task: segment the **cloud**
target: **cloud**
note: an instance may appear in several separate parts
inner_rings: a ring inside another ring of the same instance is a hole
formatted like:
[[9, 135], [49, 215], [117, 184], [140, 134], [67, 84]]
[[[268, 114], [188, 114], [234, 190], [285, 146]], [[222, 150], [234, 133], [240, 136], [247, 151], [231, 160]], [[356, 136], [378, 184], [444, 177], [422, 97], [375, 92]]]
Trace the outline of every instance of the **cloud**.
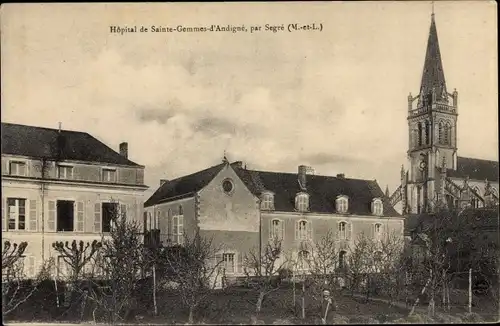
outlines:
[[361, 162], [365, 162], [365, 159], [360, 159], [346, 155], [337, 154], [322, 152], [318, 153], [310, 154], [302, 156], [303, 161], [314, 166], [331, 165], [340, 163], [345, 164], [357, 163]]
[[151, 109], [140, 109], [136, 111], [139, 121], [144, 122], [156, 121], [160, 124], [164, 124], [170, 119], [175, 116], [175, 112], [173, 110]]

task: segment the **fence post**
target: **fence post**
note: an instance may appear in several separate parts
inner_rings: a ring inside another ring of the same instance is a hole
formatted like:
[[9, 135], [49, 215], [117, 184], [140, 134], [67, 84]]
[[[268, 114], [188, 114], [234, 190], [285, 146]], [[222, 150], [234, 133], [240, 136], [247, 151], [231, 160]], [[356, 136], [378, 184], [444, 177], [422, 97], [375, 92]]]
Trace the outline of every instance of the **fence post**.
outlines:
[[468, 297], [468, 310], [470, 314], [472, 311], [472, 268], [470, 268], [469, 271], [469, 280]]

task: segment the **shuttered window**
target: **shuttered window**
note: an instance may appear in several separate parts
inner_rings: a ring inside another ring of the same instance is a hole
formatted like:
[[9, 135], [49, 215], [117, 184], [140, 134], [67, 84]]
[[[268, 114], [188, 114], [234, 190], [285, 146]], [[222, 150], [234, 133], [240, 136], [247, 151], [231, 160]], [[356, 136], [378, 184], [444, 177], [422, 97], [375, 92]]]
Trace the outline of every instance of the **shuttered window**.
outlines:
[[30, 200], [29, 203], [30, 203], [29, 206], [30, 207], [29, 212], [29, 230], [33, 232], [36, 232], [38, 228], [38, 215], [37, 204], [37, 200]]

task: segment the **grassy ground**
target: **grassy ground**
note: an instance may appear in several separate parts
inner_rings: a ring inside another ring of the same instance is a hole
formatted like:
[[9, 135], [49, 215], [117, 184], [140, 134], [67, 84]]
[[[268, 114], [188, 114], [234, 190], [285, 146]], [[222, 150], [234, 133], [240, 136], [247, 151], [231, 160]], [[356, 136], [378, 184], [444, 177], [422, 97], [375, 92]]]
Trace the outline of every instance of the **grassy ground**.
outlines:
[[[208, 324], [321, 324], [320, 309], [311, 297], [306, 297], [305, 304], [306, 317], [301, 319], [301, 291], [297, 288], [294, 306], [293, 293], [291, 289], [283, 289], [273, 292], [264, 300], [260, 314], [256, 315], [255, 310], [255, 305], [258, 295], [255, 291], [244, 289], [213, 291], [206, 303], [198, 308], [195, 315], [195, 323]], [[389, 323], [393, 322], [402, 323], [409, 321], [415, 323], [442, 323], [472, 321], [496, 321], [498, 317], [498, 310], [491, 312], [493, 308], [487, 308], [487, 302], [483, 302], [476, 298], [476, 305], [472, 310], [479, 313], [483, 316], [475, 315], [466, 316], [464, 307], [455, 306], [450, 314], [440, 313], [437, 306], [438, 315], [431, 320], [426, 317], [426, 302], [422, 303], [415, 316], [407, 319], [408, 309], [402, 304], [393, 307], [382, 299], [366, 301], [364, 296], [351, 297], [349, 293], [337, 294], [337, 301], [338, 309], [330, 314], [328, 320], [328, 324], [342, 324], [353, 323], [357, 324], [376, 323]], [[152, 316], [151, 298], [147, 297], [139, 304], [136, 323], [145, 324], [185, 324], [187, 320], [187, 310], [182, 304], [177, 293], [173, 292], [165, 292], [157, 296], [159, 316]], [[54, 318], [55, 314], [51, 317], [41, 318], [33, 318], [38, 321], [51, 323], [68, 321], [65, 317], [59, 318]], [[86, 320], [91, 320], [91, 315], [87, 314]], [[23, 320], [24, 321], [31, 321], [29, 317]]]

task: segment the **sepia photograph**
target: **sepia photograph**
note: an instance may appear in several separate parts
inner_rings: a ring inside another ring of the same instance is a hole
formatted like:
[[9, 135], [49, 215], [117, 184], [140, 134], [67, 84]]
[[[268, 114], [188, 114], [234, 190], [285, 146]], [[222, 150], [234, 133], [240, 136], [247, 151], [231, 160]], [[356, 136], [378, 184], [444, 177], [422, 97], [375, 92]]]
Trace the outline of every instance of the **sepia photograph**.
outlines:
[[362, 1], [95, 3], [7, 3], [0, 6], [2, 275], [2, 323], [8, 325], [290, 325], [491, 323], [500, 321], [500, 221], [499, 208], [497, 4], [493, 1]]

